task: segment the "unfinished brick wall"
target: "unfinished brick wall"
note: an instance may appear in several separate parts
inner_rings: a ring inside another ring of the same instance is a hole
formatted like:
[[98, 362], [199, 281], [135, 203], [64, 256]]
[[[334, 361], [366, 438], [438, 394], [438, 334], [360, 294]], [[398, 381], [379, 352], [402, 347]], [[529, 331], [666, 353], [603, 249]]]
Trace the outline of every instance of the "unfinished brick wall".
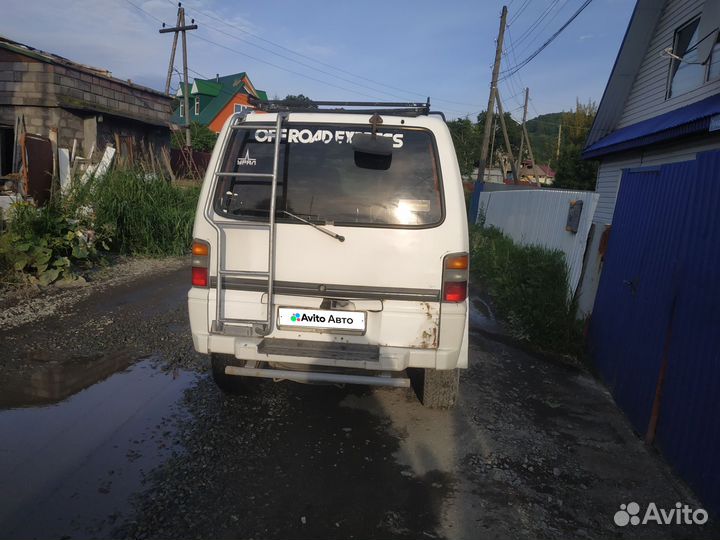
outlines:
[[[58, 128], [58, 142], [61, 147], [71, 147], [74, 138], [86, 154], [94, 143], [97, 149], [105, 146], [105, 142], [113, 142], [108, 133], [113, 131], [113, 123], [126, 135], [130, 133], [138, 138], [149, 137], [157, 138], [157, 146], [169, 139], [168, 125], [170, 120], [172, 99], [157, 92], [82, 69], [43, 61], [12, 51], [0, 48], [0, 124], [13, 127], [18, 116], [24, 116], [28, 132], [46, 136], [51, 128]], [[98, 139], [98, 133], [103, 133], [102, 141]]]

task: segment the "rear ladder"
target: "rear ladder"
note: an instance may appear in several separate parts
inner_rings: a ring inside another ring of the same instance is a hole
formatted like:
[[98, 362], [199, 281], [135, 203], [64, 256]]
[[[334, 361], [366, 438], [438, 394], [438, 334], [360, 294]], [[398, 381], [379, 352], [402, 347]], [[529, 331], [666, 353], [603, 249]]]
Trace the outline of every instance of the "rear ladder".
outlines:
[[[259, 173], [221, 172], [216, 169], [212, 189], [214, 193], [218, 182], [224, 177], [248, 178], [270, 178], [271, 190], [268, 223], [248, 222], [238, 222], [230, 223], [216, 220], [212, 202], [214, 196], [208, 197], [205, 213], [206, 217], [215, 229], [217, 234], [216, 277], [216, 300], [215, 319], [211, 325], [211, 333], [251, 335], [267, 335], [272, 332], [274, 322], [273, 293], [275, 262], [275, 221], [276, 191], [279, 172], [279, 160], [282, 125], [288, 114], [280, 112], [277, 116], [275, 127], [275, 140], [272, 173]], [[267, 271], [228, 270], [224, 265], [223, 233], [224, 229], [264, 229], [268, 231], [268, 256]], [[228, 318], [224, 316], [223, 301], [223, 280], [228, 277], [267, 278], [267, 310], [265, 319], [248, 319]], [[232, 130], [253, 130], [266, 127], [264, 125], [243, 123], [245, 114], [241, 114], [230, 125]], [[233, 138], [228, 136], [224, 150]]]

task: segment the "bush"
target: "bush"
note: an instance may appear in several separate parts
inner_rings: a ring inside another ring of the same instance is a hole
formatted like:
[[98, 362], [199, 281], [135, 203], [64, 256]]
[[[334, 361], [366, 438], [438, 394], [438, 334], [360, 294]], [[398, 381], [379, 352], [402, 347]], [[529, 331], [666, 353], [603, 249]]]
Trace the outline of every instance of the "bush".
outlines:
[[80, 209], [71, 210], [62, 204], [58, 196], [53, 196], [48, 204], [40, 209], [27, 202], [14, 203], [10, 209], [8, 229], [0, 237], [0, 270], [4, 275], [11, 272], [25, 276], [45, 286], [61, 278], [71, 279], [75, 277], [71, 267], [89, 268], [100, 259], [98, 249], [107, 249], [107, 234], [94, 228], [87, 213]]
[[581, 352], [582, 341], [581, 323], [575, 319], [576, 303], [568, 299], [568, 272], [563, 253], [536, 246], [524, 246], [518, 245], [496, 228], [476, 226], [471, 229], [471, 265], [474, 281], [491, 299], [499, 316], [506, 324], [514, 337], [528, 342], [542, 350], [577, 355]]
[[61, 278], [73, 279], [77, 270], [90, 268], [103, 260], [102, 253], [112, 251], [123, 254], [157, 256], [182, 254], [188, 251], [191, 240], [194, 215], [200, 187], [182, 188], [174, 186], [160, 179], [148, 179], [143, 172], [115, 170], [100, 178], [93, 178], [82, 184], [75, 183], [70, 192], [61, 197], [55, 192], [46, 206], [39, 208], [27, 202], [16, 203], [10, 208], [8, 229], [0, 235], [0, 274], [20, 276], [44, 286]]

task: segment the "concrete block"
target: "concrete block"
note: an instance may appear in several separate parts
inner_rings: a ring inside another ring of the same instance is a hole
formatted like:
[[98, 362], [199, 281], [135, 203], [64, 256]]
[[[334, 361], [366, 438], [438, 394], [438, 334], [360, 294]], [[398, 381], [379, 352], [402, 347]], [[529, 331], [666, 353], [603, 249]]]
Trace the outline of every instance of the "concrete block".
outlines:
[[27, 70], [31, 72], [40, 72], [45, 71], [47, 64], [38, 62], [29, 62], [25, 65], [27, 65]]
[[75, 88], [66, 88], [65, 90], [65, 94], [75, 99], [82, 100], [83, 98], [83, 92]]
[[13, 62], [12, 65], [12, 71], [17, 72], [23, 72], [28, 71], [28, 63], [26, 62]]
[[77, 80], [71, 77], [63, 76], [61, 76], [60, 84], [63, 86], [70, 88], [76, 88], [77, 86]]

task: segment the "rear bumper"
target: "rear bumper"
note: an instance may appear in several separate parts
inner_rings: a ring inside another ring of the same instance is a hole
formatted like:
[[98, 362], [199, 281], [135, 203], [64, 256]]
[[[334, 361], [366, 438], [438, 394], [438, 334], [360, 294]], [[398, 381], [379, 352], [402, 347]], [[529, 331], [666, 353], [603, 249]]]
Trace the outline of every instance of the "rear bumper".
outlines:
[[[409, 367], [443, 369], [466, 368], [468, 364], [467, 310], [465, 304], [453, 304], [443, 305], [440, 321], [440, 333], [437, 348], [421, 348], [386, 346], [380, 345], [378, 359], [371, 361], [276, 354], [264, 354], [258, 351], [258, 345], [263, 341], [261, 337], [241, 337], [209, 332], [207, 289], [191, 289], [188, 295], [188, 303], [193, 343], [196, 351], [205, 354], [211, 353], [232, 355], [241, 360], [360, 369], [375, 371], [402, 371]], [[335, 339], [329, 334], [313, 334], [312, 339]]]

